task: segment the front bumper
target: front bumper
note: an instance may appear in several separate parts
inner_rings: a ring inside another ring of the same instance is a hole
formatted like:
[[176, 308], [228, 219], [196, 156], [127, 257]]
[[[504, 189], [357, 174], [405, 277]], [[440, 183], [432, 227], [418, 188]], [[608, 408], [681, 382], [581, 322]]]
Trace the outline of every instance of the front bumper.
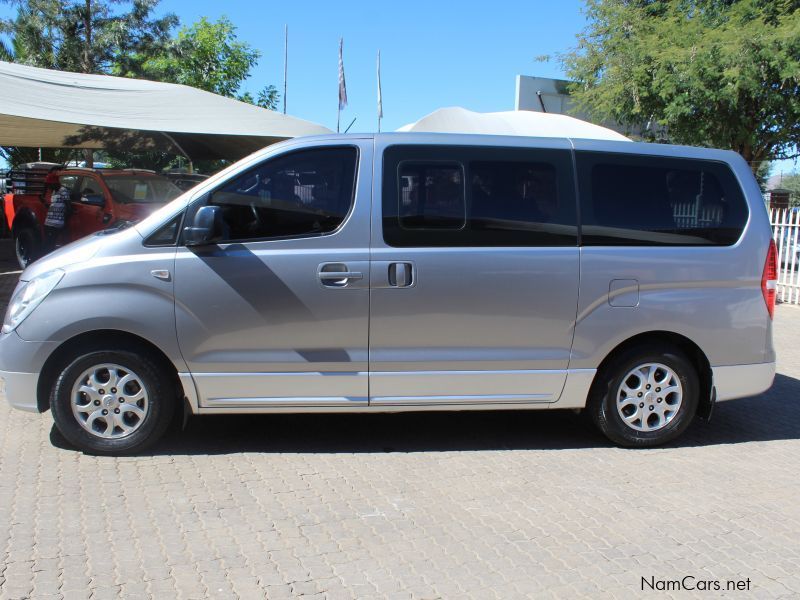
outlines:
[[37, 400], [37, 395], [38, 373], [24, 373], [4, 371], [0, 371], [0, 396], [4, 396], [12, 407], [18, 409], [30, 412], [39, 412]]
[[12, 407], [28, 411], [38, 412], [37, 391], [39, 375], [47, 359], [58, 346], [58, 342], [31, 342], [23, 340], [15, 331], [7, 334], [0, 335], [0, 378], [3, 382], [1, 390]]
[[717, 394], [716, 401], [722, 401], [758, 395], [769, 389], [772, 385], [776, 370], [775, 362], [713, 367], [712, 368], [714, 384]]

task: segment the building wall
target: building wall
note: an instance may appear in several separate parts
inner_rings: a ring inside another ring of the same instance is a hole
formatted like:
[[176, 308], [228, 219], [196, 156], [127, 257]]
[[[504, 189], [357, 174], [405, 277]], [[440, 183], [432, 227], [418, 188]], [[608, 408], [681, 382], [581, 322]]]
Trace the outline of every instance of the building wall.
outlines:
[[641, 136], [641, 130], [628, 128], [612, 121], [599, 122], [591, 117], [586, 113], [577, 109], [576, 105], [567, 92], [569, 81], [557, 79], [520, 75], [516, 75], [515, 110], [526, 110], [559, 114], [566, 114], [573, 117], [603, 126], [628, 136]]

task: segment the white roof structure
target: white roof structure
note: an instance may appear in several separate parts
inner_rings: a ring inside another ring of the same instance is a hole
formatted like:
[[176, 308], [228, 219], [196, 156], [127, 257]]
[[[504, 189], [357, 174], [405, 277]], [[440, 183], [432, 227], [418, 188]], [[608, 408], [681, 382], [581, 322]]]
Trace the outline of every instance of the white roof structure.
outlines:
[[571, 117], [566, 115], [528, 111], [515, 111], [484, 113], [475, 112], [459, 107], [450, 107], [437, 110], [417, 121], [402, 127], [397, 131], [448, 133], [462, 133], [518, 136], [572, 138], [630, 141], [630, 139], [610, 129]]
[[[324, 126], [187, 86], [127, 78], [56, 71], [9, 63], [0, 61], [0, 145], [31, 147], [64, 147], [66, 137], [79, 135], [89, 129], [104, 136], [135, 135], [163, 142], [165, 138], [176, 144], [192, 158], [237, 158], [274, 142], [298, 136], [331, 133]], [[100, 140], [85, 140], [74, 147], [103, 147], [105, 143]]]

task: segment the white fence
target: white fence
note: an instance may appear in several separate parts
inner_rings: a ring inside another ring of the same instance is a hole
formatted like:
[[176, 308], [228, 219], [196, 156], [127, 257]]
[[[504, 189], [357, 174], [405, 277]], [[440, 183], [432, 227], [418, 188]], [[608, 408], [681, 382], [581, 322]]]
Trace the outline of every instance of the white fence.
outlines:
[[779, 274], [777, 292], [778, 301], [800, 305], [800, 210], [795, 209], [783, 210], [772, 209], [770, 213], [770, 220], [773, 231], [773, 237], [778, 249]]
[[699, 228], [716, 226], [720, 224], [723, 216], [722, 207], [715, 205], [700, 207], [698, 202], [673, 204], [673, 217], [678, 228]]

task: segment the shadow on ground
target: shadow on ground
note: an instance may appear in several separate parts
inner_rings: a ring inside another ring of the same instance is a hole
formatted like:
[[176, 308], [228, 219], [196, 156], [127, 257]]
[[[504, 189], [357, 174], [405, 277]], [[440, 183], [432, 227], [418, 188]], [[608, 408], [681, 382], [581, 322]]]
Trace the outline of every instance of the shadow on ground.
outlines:
[[[360, 453], [513, 450], [555, 450], [612, 446], [594, 427], [587, 417], [570, 411], [432, 412], [385, 414], [229, 415], [191, 418], [183, 432], [176, 427], [149, 455], [179, 455], [228, 454], [246, 452], [282, 453]], [[687, 447], [777, 440], [800, 439], [800, 380], [779, 374], [771, 391], [756, 397], [721, 403], [716, 407], [710, 424], [698, 419], [683, 436], [668, 446]], [[69, 447], [54, 427], [50, 439], [57, 447]]]

